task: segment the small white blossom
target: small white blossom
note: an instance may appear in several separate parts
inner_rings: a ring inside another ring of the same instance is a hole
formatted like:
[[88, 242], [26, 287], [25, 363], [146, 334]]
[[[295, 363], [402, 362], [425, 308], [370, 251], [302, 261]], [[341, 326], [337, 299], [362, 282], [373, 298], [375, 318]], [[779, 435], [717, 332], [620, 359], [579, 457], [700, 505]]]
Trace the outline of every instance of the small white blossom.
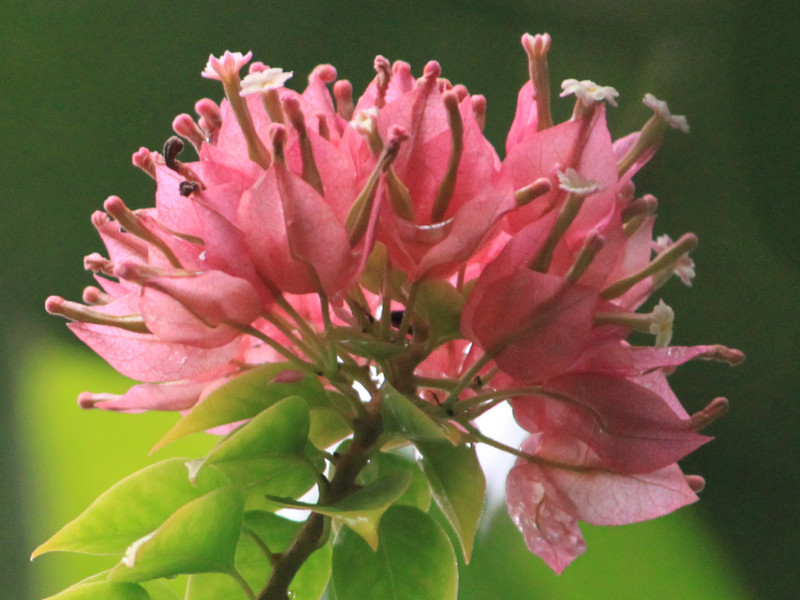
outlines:
[[662, 299], [654, 308], [652, 312], [652, 322], [650, 326], [650, 333], [656, 336], [655, 347], [662, 347], [667, 346], [670, 342], [673, 334], [674, 312]]
[[[687, 254], [685, 254], [678, 259], [673, 268], [673, 272], [681, 281], [685, 285], [691, 287], [692, 281], [696, 275], [695, 270], [695, 261]], [[665, 234], [656, 238], [653, 247], [657, 254], [664, 251], [672, 245], [673, 241], [669, 235]]]
[[671, 127], [685, 133], [689, 133], [690, 128], [686, 117], [682, 115], [672, 115], [665, 100], [660, 100], [648, 92], [643, 99], [644, 104], [655, 111], [655, 113], [665, 120]]
[[579, 196], [587, 196], [600, 190], [601, 186], [598, 182], [585, 178], [579, 174], [574, 168], [568, 168], [565, 172], [557, 171], [557, 175], [559, 179], [561, 189]]
[[617, 106], [616, 98], [619, 94], [616, 89], [610, 86], [601, 86], [590, 80], [585, 80], [579, 81], [575, 79], [567, 79], [562, 82], [561, 86], [563, 91], [559, 97], [565, 97], [573, 94], [587, 107], [591, 106], [593, 103], [605, 101], [613, 106]]
[[238, 74], [241, 68], [249, 62], [252, 57], [252, 51], [245, 54], [238, 52], [231, 52], [226, 50], [220, 58], [210, 55], [206, 66], [201, 75], [206, 78], [222, 81], [227, 79], [234, 74]]
[[240, 92], [241, 97], [250, 94], [267, 92], [268, 90], [283, 87], [286, 81], [293, 76], [293, 71], [285, 72], [280, 68], [269, 68], [259, 72], [252, 72], [242, 79], [242, 88]]
[[353, 119], [349, 123], [350, 126], [362, 135], [368, 135], [373, 133], [376, 129], [377, 120], [379, 112], [378, 107], [371, 107], [371, 108], [359, 111], [355, 114]]

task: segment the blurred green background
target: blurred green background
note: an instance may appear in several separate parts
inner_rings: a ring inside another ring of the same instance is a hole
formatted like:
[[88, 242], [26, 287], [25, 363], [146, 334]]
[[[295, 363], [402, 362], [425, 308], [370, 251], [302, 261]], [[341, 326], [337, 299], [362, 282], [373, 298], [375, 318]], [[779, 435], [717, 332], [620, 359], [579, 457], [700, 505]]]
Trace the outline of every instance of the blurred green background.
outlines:
[[[800, 287], [800, 206], [797, 201], [798, 155], [797, 76], [800, 11], [793, 2], [608, 0], [484, 1], [459, 0], [243, 2], [54, 2], [7, 0], [0, 7], [0, 197], [2, 204], [0, 287], [3, 417], [0, 421], [0, 588], [4, 597], [26, 600], [49, 595], [98, 568], [96, 560], [55, 555], [28, 562], [31, 550], [111, 484], [149, 461], [146, 452], [176, 417], [153, 414], [133, 416], [80, 412], [74, 400], [80, 390], [116, 391], [128, 385], [70, 337], [61, 320], [45, 317], [42, 301], [52, 292], [76, 300], [91, 278], [82, 270], [82, 256], [101, 248], [88, 219], [109, 194], [118, 194], [133, 208], [152, 205], [153, 182], [130, 165], [130, 154], [143, 145], [157, 150], [171, 133], [171, 119], [205, 96], [220, 100], [221, 87], [199, 77], [209, 53], [252, 50], [257, 60], [295, 71], [295, 90], [316, 63], [330, 62], [361, 91], [371, 78], [375, 54], [409, 61], [417, 74], [428, 59], [439, 59], [446, 77], [488, 97], [487, 137], [500, 149], [527, 69], [519, 35], [547, 31], [554, 37], [550, 61], [555, 86], [564, 78], [592, 79], [620, 90], [620, 107], [609, 111], [615, 137], [638, 128], [649, 116], [640, 99], [646, 91], [668, 100], [673, 111], [689, 116], [691, 135], [670, 135], [660, 153], [637, 178], [638, 191], [656, 194], [661, 204], [658, 233], [698, 233], [697, 278], [691, 290], [672, 283], [663, 294], [677, 314], [675, 344], [720, 343], [745, 349], [749, 359], [739, 370], [706, 363], [685, 366], [671, 380], [690, 411], [698, 409], [718, 394], [731, 398], [732, 412], [711, 428], [718, 439], [682, 463], [686, 472], [703, 474], [709, 482], [699, 504], [655, 522], [622, 528], [585, 528], [589, 552], [558, 578], [529, 555], [502, 510], [491, 522], [462, 581], [461, 599], [576, 598], [799, 598], [800, 492], [796, 350], [800, 332], [796, 301]], [[203, 439], [173, 450], [188, 455], [202, 452]], [[556, 118], [566, 118], [572, 102], [556, 102]]]

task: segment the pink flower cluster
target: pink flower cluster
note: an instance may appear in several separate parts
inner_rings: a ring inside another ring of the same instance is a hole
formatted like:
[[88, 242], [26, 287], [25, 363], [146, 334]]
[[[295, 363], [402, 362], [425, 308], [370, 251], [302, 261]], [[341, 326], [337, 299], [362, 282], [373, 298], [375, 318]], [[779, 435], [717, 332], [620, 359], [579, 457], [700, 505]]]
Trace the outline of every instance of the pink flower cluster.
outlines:
[[[605, 103], [616, 105], [617, 90], [587, 81], [565, 80], [562, 96], [576, 96], [571, 120], [552, 124], [547, 59], [550, 37], [523, 35], [531, 79], [522, 87], [502, 162], [482, 133], [487, 101], [442, 78], [438, 63], [430, 62], [416, 79], [407, 63], [375, 58], [376, 77], [356, 103], [350, 86], [329, 64], [315, 68], [302, 94], [283, 87], [291, 74], [254, 62], [243, 80], [239, 73], [252, 56], [229, 52], [210, 59], [202, 76], [221, 81], [228, 98], [219, 105], [208, 99], [197, 102], [198, 121], [182, 114], [173, 121], [176, 133], [196, 147], [198, 161], [180, 162], [181, 138], [170, 138], [161, 153], [140, 149], [132, 160], [157, 182], [155, 208], [132, 210], [114, 196], [91, 219], [107, 247], [108, 259], [94, 253], [84, 260], [100, 285], [86, 289], [83, 304], [50, 297], [47, 310], [71, 318], [70, 329], [121, 373], [142, 382], [121, 395], [82, 393], [79, 405], [120, 411], [187, 410], [223, 383], [256, 366], [280, 361], [330, 380], [331, 363], [353, 364], [377, 383], [386, 381], [435, 414], [440, 409], [468, 433], [474, 418], [502, 401], [511, 401], [517, 422], [530, 433], [507, 480], [508, 509], [530, 548], [559, 573], [585, 548], [577, 522], [624, 524], [657, 517], [695, 500], [703, 480], [684, 476], [675, 462], [710, 439], [696, 432], [726, 410], [725, 399], [713, 400], [704, 411], [689, 416], [668, 386], [666, 375], [680, 364], [699, 357], [738, 364], [742, 353], [719, 346], [670, 347], [673, 313], [662, 301], [648, 312], [637, 311], [673, 273], [689, 284], [694, 266], [688, 255], [698, 241], [693, 235], [653, 240], [656, 200], [651, 195], [636, 197], [632, 177], [653, 155], [668, 128], [688, 130], [687, 122], [649, 94], [644, 101], [655, 113], [640, 131], [613, 142], [607, 128]], [[459, 333], [436, 337], [436, 311], [418, 310], [417, 295], [433, 280], [449, 289], [447, 312], [460, 322]], [[655, 335], [655, 347], [631, 346], [625, 339], [634, 331]]]

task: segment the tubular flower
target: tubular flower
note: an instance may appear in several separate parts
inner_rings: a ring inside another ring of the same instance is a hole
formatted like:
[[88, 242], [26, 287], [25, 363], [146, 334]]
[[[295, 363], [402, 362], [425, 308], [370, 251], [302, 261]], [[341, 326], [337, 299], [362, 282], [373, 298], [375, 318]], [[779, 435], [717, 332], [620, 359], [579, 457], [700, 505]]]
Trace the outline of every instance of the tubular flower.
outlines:
[[[695, 235], [653, 237], [657, 199], [636, 195], [632, 177], [654, 154], [668, 129], [689, 130], [685, 117], [673, 115], [665, 103], [647, 94], [644, 103], [655, 112], [641, 130], [614, 142], [606, 124], [606, 104], [617, 105], [617, 90], [586, 80], [566, 79], [561, 97], [576, 96], [571, 118], [553, 124], [547, 56], [552, 42], [547, 34], [521, 38], [529, 61], [529, 80], [521, 89], [502, 161], [483, 134], [487, 100], [442, 78], [439, 63], [429, 62], [416, 80], [408, 63], [374, 59], [375, 77], [359, 99], [331, 65], [317, 66], [302, 93], [284, 88], [293, 73], [256, 62], [241, 76], [252, 55], [228, 52], [209, 59], [202, 76], [222, 83], [225, 97], [219, 104], [207, 98], [196, 103], [197, 120], [185, 114], [174, 119], [175, 133], [160, 152], [137, 150], [132, 162], [155, 181], [155, 207], [133, 211], [114, 195], [91, 218], [108, 252], [84, 258], [99, 287], [86, 288], [83, 304], [51, 296], [45, 308], [71, 320], [70, 329], [121, 373], [140, 382], [123, 395], [81, 393], [79, 406], [129, 412], [148, 410], [188, 411], [219, 387], [265, 364], [284, 363], [289, 380], [299, 372], [337, 400], [324, 408], [338, 414], [360, 436], [365, 399], [405, 397], [419, 419], [430, 419], [456, 444], [490, 443], [518, 456], [506, 482], [508, 510], [530, 548], [559, 573], [586, 548], [577, 523], [624, 524], [657, 517], [696, 500], [702, 479], [684, 476], [676, 462], [712, 439], [698, 432], [725, 411], [728, 401], [719, 397], [695, 414], [687, 413], [667, 383], [667, 375], [683, 363], [700, 358], [738, 365], [744, 355], [721, 345], [670, 346], [675, 316], [657, 292], [675, 275], [688, 286], [695, 274]], [[531, 435], [518, 449], [486, 437], [472, 421], [501, 402], [509, 402], [517, 423]], [[633, 346], [626, 340], [634, 331], [652, 336], [651, 346]], [[194, 147], [198, 160], [181, 161], [184, 139]], [[423, 446], [403, 425], [392, 433]]]

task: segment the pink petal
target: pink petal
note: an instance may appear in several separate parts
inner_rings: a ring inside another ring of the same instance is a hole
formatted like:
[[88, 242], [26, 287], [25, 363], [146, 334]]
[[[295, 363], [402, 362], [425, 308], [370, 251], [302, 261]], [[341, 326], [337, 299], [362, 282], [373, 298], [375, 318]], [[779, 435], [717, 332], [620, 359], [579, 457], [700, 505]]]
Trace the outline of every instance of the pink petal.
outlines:
[[74, 322], [67, 325], [74, 334], [123, 375], [144, 382], [172, 381], [197, 377], [214, 370], [227, 363], [238, 354], [238, 339], [218, 348], [207, 349], [176, 343], [164, 342], [151, 335], [135, 333], [113, 327]]
[[[602, 189], [612, 188], [617, 181], [616, 161], [606, 123], [604, 105], [595, 109], [590, 121], [584, 119], [566, 122], [544, 130], [517, 145], [504, 160], [503, 167], [510, 177], [515, 190], [528, 185], [540, 177], [549, 178], [554, 187], [551, 191], [509, 215], [508, 222], [511, 231], [517, 231], [529, 223], [541, 217], [561, 192], [555, 170], [563, 171], [569, 167], [574, 168], [581, 176], [599, 183]], [[600, 212], [608, 211], [605, 203]]]
[[545, 381], [565, 371], [578, 358], [590, 336], [594, 311], [599, 295], [597, 290], [570, 283], [559, 277], [530, 270], [526, 264], [542, 246], [554, 215], [530, 225], [515, 236], [497, 258], [487, 266], [471, 293], [462, 312], [462, 331], [467, 338], [476, 341], [487, 351], [496, 351], [495, 361], [500, 368], [519, 380], [527, 382]]
[[[330, 297], [336, 297], [350, 285], [356, 275], [358, 262], [351, 252], [350, 243], [343, 224], [339, 221], [326, 201], [308, 184], [280, 164], [276, 164], [275, 169], [278, 187], [285, 217], [287, 237], [291, 256], [301, 262], [303, 268], [311, 267], [315, 270], [323, 288]], [[316, 292], [315, 287], [300, 292]]]
[[546, 494], [540, 467], [529, 463], [519, 462], [508, 474], [506, 485], [506, 498], [509, 515], [514, 523], [523, 534], [528, 550], [541, 557], [558, 575], [576, 558], [585, 552], [586, 545], [575, 517], [564, 510]]
[[187, 410], [195, 405], [204, 389], [209, 386], [209, 381], [202, 381], [198, 382], [171, 382], [158, 384], [148, 383], [136, 385], [120, 396], [111, 396], [106, 400], [103, 395], [96, 395], [93, 400], [91, 395], [86, 395], [91, 402], [91, 407], [106, 410], [130, 413], [137, 413], [151, 410], [168, 411], [174, 411]]
[[515, 116], [507, 136], [506, 145], [506, 155], [510, 154], [514, 147], [537, 133], [538, 119], [536, 102], [534, 98], [534, 90], [532, 82], [528, 81], [523, 85], [518, 94]]
[[206, 348], [213, 348], [227, 344], [242, 334], [239, 330], [231, 327], [226, 323], [248, 326], [257, 318], [261, 311], [261, 300], [257, 293], [246, 280], [230, 276], [220, 271], [210, 271], [194, 277], [157, 277], [149, 279], [143, 285], [140, 307], [141, 313], [150, 331], [161, 340], [194, 345]]
[[549, 382], [544, 387], [564, 400], [541, 397], [520, 398], [513, 401], [515, 417], [522, 427], [528, 430], [555, 433], [582, 441], [594, 451], [605, 468], [622, 473], [641, 473], [654, 471], [681, 459], [711, 439], [697, 433], [689, 427], [688, 419], [679, 416], [672, 409], [670, 403], [652, 391], [625, 378], [588, 374], [568, 374]]

